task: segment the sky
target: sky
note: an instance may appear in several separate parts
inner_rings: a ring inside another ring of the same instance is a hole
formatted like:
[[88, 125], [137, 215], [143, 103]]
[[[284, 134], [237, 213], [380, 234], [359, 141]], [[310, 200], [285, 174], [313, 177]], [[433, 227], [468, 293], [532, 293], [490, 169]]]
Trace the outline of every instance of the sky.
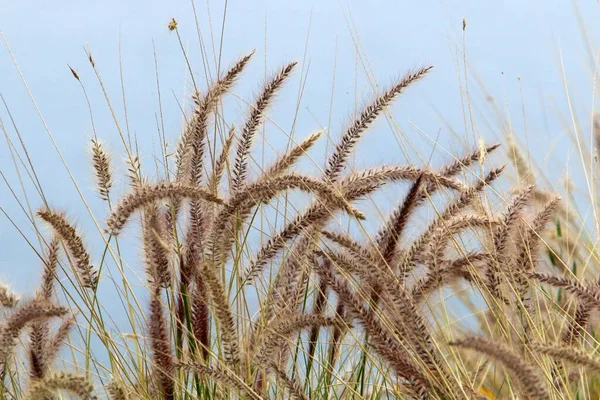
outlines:
[[[77, 72], [90, 98], [96, 131], [111, 152], [118, 172], [125, 171], [122, 143], [86, 53], [90, 53], [98, 67], [121, 126], [137, 136], [142, 165], [152, 177], [159, 125], [173, 147], [182, 127], [182, 109], [190, 111], [189, 95], [192, 87], [178, 37], [166, 27], [171, 18], [176, 18], [183, 47], [200, 88], [213, 77], [219, 64], [222, 71], [239, 57], [256, 49], [255, 57], [234, 91], [236, 100], [226, 109], [233, 122], [241, 123], [247, 110], [243, 101], [251, 101], [266, 75], [290, 61], [300, 62], [292, 79], [280, 93], [266, 128], [267, 155], [284, 149], [291, 135], [298, 140], [321, 128], [334, 140], [357, 107], [413, 67], [433, 64], [434, 68], [427, 78], [407, 90], [389, 110], [399, 130], [390, 129], [390, 119], [379, 119], [357, 148], [356, 167], [395, 163], [439, 165], [478, 143], [479, 138], [491, 144], [510, 132], [529, 147], [531, 155], [555, 182], [561, 181], [578, 151], [566, 134], [573, 126], [572, 120], [581, 121], [581, 135], [589, 141], [590, 117], [595, 106], [594, 79], [600, 5], [596, 1], [532, 0], [483, 1], [478, 0], [368, 1], [204, 1], [195, 3], [196, 22], [191, 0], [155, 1], [0, 1], [0, 26], [5, 42], [0, 44], [0, 116], [3, 128], [0, 143], [0, 207], [11, 219], [0, 213], [0, 279], [20, 290], [29, 290], [38, 282], [41, 263], [12, 221], [39, 251], [28, 217], [13, 196], [24, 199], [6, 137], [19, 148], [18, 129], [51, 207], [65, 211], [86, 232], [85, 239], [97, 263], [103, 249], [96, 228], [63, 164], [67, 165], [100, 225], [108, 210], [95, 193], [89, 150], [92, 128], [87, 104], [79, 83], [72, 77], [69, 66]], [[24, 183], [32, 210], [44, 205], [30, 183]], [[132, 262], [139, 253], [138, 233], [131, 234]], [[161, 94], [163, 119], [159, 119], [157, 71]], [[200, 51], [198, 28], [207, 51], [204, 58]], [[128, 189], [122, 178], [115, 189], [119, 194]], [[313, 171], [321, 165], [303, 165], [303, 172]], [[123, 77], [127, 120], [122, 97], [121, 73]], [[391, 205], [396, 200], [393, 193], [387, 195]]]

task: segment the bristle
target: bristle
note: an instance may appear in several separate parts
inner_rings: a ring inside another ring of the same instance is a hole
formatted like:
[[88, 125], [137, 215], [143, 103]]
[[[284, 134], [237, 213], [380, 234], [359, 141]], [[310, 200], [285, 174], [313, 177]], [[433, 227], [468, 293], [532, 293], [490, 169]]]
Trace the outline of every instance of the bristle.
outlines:
[[98, 280], [97, 272], [90, 264], [90, 257], [83, 244], [83, 240], [72, 225], [68, 221], [64, 215], [48, 210], [38, 210], [37, 215], [53, 227], [55, 231], [62, 239], [65, 243], [71, 255], [75, 260], [75, 270], [83, 286], [87, 288], [95, 288]]
[[332, 326], [338, 322], [335, 319], [319, 315], [311, 314], [296, 314], [292, 312], [281, 313], [267, 326], [266, 331], [254, 350], [256, 362], [264, 365], [268, 364], [271, 357], [282, 345], [287, 344], [292, 334], [298, 333], [304, 329], [312, 327], [319, 327], [317, 328]]
[[333, 289], [348, 308], [350, 313], [359, 320], [372, 339], [374, 350], [384, 359], [388, 361], [397, 374], [403, 377], [413, 385], [417, 393], [427, 393], [431, 388], [430, 382], [416, 370], [411, 360], [399, 352], [400, 348], [394, 340], [381, 324], [374, 316], [362, 303], [344, 282], [334, 275], [333, 271], [327, 268], [323, 264], [324, 268], [319, 269], [318, 273]]
[[[451, 188], [463, 188], [461, 183], [453, 179], [447, 179], [421, 169], [410, 167], [385, 167], [364, 171], [346, 178], [339, 183], [347, 202], [351, 202], [359, 199], [369, 194], [386, 183], [398, 180], [414, 180], [422, 176], [432, 182], [437, 182]], [[259, 274], [269, 261], [284, 247], [286, 242], [290, 240], [303, 230], [318, 223], [325, 224], [332, 214], [331, 206], [315, 203], [310, 206], [304, 213], [300, 214], [289, 223], [276, 235], [268, 240], [266, 244], [260, 249], [255, 258], [250, 264], [244, 275], [244, 281], [251, 282]]]
[[293, 400], [308, 400], [308, 397], [305, 396], [304, 391], [301, 385], [297, 379], [288, 377], [289, 376], [274, 363], [270, 363], [268, 367], [273, 371], [274, 371], [277, 377], [283, 384], [288, 390], [290, 395], [289, 398]]
[[60, 348], [65, 342], [70, 332], [76, 321], [74, 316], [70, 316], [63, 319], [62, 323], [59, 326], [55, 333], [52, 337], [48, 342], [46, 346], [46, 356], [48, 362], [53, 362], [56, 358], [59, 352]]
[[212, 242], [207, 245], [213, 257], [222, 256], [222, 251], [217, 250], [217, 244], [222, 249], [229, 249], [234, 238], [232, 234], [225, 242], [222, 236], [233, 214], [238, 212], [238, 223], [243, 222], [254, 206], [272, 198], [283, 191], [291, 189], [299, 189], [311, 193], [315, 193], [324, 204], [329, 205], [332, 209], [341, 208], [356, 218], [364, 219], [363, 214], [354, 208], [342, 194], [335, 188], [315, 179], [295, 174], [288, 174], [248, 185], [232, 197], [216, 218], [214, 227], [209, 237]]
[[54, 236], [52, 240], [49, 244], [48, 254], [44, 262], [44, 266], [41, 284], [36, 295], [40, 300], [50, 300], [54, 291], [54, 284], [56, 277], [56, 270], [58, 262], [58, 256], [60, 240], [58, 236]]
[[208, 304], [209, 300], [206, 285], [201, 275], [197, 273], [195, 286], [192, 295], [192, 331], [197, 342], [200, 347], [200, 352], [205, 360], [208, 357], [210, 348], [210, 317]]
[[581, 300], [592, 303], [596, 307], [600, 308], [600, 289], [595, 285], [589, 285], [573, 280], [566, 278], [538, 273], [531, 273], [528, 277], [539, 280], [540, 282], [549, 284], [564, 289], [580, 298]]

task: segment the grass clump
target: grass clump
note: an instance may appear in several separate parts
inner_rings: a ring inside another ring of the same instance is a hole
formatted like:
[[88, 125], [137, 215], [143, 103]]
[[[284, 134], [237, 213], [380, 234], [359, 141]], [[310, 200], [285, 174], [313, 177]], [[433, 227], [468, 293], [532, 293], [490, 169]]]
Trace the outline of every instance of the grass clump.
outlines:
[[[431, 399], [498, 398], [589, 398], [598, 366], [592, 318], [600, 304], [600, 286], [568, 268], [557, 247], [580, 248], [548, 232], [551, 224], [570, 230], [568, 209], [557, 195], [537, 188], [532, 171], [526, 171], [514, 142], [508, 146], [518, 173], [527, 175], [527, 185], [514, 188], [512, 196], [497, 196], [497, 188], [506, 168], [492, 164], [499, 143], [468, 150], [441, 168], [395, 165], [355, 170], [348, 163], [362, 135], [396, 98], [431, 72], [430, 65], [412, 70], [368, 102], [342, 132], [333, 149], [319, 165], [323, 168], [310, 176], [292, 171], [324, 134], [322, 129], [295, 143], [254, 177], [251, 162], [253, 145], [278, 94], [292, 76], [296, 62], [288, 63], [267, 79], [239, 128], [225, 121], [222, 105], [252, 59], [252, 52], [236, 61], [222, 77], [192, 95], [193, 105], [173, 155], [165, 155], [161, 179], [145, 178], [137, 149], [124, 141], [129, 179], [129, 190], [117, 200], [114, 161], [95, 134], [92, 140], [92, 165], [100, 197], [107, 207], [101, 232], [104, 250], [97, 268], [80, 232], [65, 214], [41, 206], [36, 215], [53, 229], [50, 240], [41, 232], [43, 270], [40, 287], [31, 299], [19, 301], [6, 286], [0, 285], [0, 302], [5, 311], [0, 331], [0, 398], [49, 399], [64, 391], [80, 398], [96, 398], [94, 393], [105, 393], [110, 399], [267, 398], [408, 398]], [[359, 208], [370, 195], [396, 183], [407, 184], [405, 193], [393, 186], [398, 202], [372, 236], [363, 228], [368, 215]], [[137, 229], [140, 242], [143, 279], [143, 294], [137, 293], [125, 270], [124, 245]], [[249, 238], [258, 227], [256, 216], [270, 208], [287, 219], [254, 248]], [[110, 308], [119, 303], [102, 304], [102, 289], [112, 284], [132, 334], [117, 335], [124, 328], [112, 320]], [[452, 320], [453, 309], [470, 310], [469, 321]], [[64, 347], [73, 353], [72, 366], [58, 366], [66, 357]], [[301, 192], [308, 202], [301, 210], [294, 204]], [[92, 56], [89, 61], [101, 80]], [[176, 21], [168, 26], [176, 32]]]

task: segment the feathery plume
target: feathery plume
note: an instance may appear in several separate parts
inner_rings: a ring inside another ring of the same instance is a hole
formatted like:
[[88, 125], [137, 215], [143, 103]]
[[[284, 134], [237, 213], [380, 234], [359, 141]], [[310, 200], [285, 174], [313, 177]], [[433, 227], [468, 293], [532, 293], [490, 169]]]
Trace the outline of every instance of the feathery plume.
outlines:
[[72, 225], [68, 221], [64, 215], [48, 210], [39, 210], [37, 213], [38, 216], [53, 227], [55, 231], [62, 239], [65, 243], [68, 250], [71, 255], [75, 260], [75, 270], [83, 286], [87, 288], [95, 288], [98, 280], [97, 272], [90, 264], [90, 258], [83, 244], [83, 240]]
[[175, 398], [174, 385], [174, 375], [175, 367], [169, 339], [169, 335], [161, 303], [160, 286], [153, 285], [150, 302], [149, 330], [153, 356], [153, 367], [158, 376], [161, 392], [166, 400], [172, 400]]
[[531, 350], [537, 351], [557, 359], [564, 360], [590, 369], [594, 371], [600, 371], [600, 359], [584, 352], [581, 350], [573, 347], [554, 344], [553, 345], [539, 344], [534, 344]]
[[405, 75], [402, 79], [364, 108], [356, 119], [346, 130], [342, 135], [340, 141], [328, 161], [324, 174], [326, 178], [332, 181], [336, 180], [344, 167], [347, 160], [361, 135], [387, 106], [407, 87], [424, 76], [427, 72], [433, 68], [432, 66], [420, 68]]
[[83, 400], [87, 400], [98, 399], [93, 393], [93, 385], [83, 376], [73, 374], [65, 372], [55, 372], [50, 374], [39, 380], [31, 383], [27, 394], [25, 397], [26, 400], [45, 400], [52, 397], [58, 391], [66, 391], [74, 395]]
[[451, 346], [461, 347], [475, 350], [500, 360], [506, 367], [513, 371], [514, 375], [518, 379], [527, 398], [536, 399], [548, 399], [549, 395], [543, 385], [535, 369], [524, 360], [521, 356], [517, 354], [505, 344], [492, 341], [484, 337], [478, 336], [469, 336], [457, 341], [449, 342]]
[[600, 292], [596, 285], [587, 285], [578, 281], [572, 280], [567, 278], [559, 277], [538, 273], [530, 273], [529, 277], [551, 285], [562, 288], [578, 297], [582, 300], [593, 304], [595, 308], [600, 308]]
[[17, 295], [10, 290], [9, 287], [1, 283], [0, 284], [0, 303], [3, 307], [12, 308], [16, 306], [17, 304], [19, 299]]
[[114, 378], [113, 378], [110, 383], [106, 386], [106, 390], [110, 400], [129, 400], [130, 398], [129, 394], [124, 384], [120, 381]]
[[214, 194], [218, 193], [218, 187], [220, 183], [228, 161], [229, 153], [235, 137], [235, 129], [234, 125], [231, 125], [228, 135], [223, 144], [220, 155], [215, 164], [212, 174], [211, 179], [208, 181], [211, 183]]
[[247, 119], [243, 129], [237, 151], [233, 174], [232, 189], [234, 193], [240, 190], [245, 180], [248, 166], [248, 158], [253, 139], [264, 117], [264, 114], [272, 101], [275, 94], [289, 76], [297, 63], [293, 62], [283, 67], [265, 86], [261, 95], [257, 98]]
[[311, 148], [320, 137], [324, 131], [321, 130], [314, 133], [304, 140], [293, 147], [282, 156], [270, 167], [263, 174], [264, 177], [272, 177], [277, 176], [285, 172], [289, 168], [303, 155]]
[[97, 182], [97, 189], [100, 196], [103, 200], [108, 201], [109, 199], [109, 193], [113, 184], [112, 177], [112, 170], [110, 164], [110, 157], [104, 148], [101, 142], [96, 138], [92, 138], [92, 160]]
[[[212, 110], [217, 104], [223, 94], [229, 90], [245, 67], [254, 53], [253, 52], [239, 60], [231, 67], [226, 75], [210, 88], [203, 97], [198, 93], [194, 93], [194, 100], [197, 106], [179, 142], [176, 154], [176, 175], [177, 181], [185, 181], [189, 180], [192, 183], [199, 183], [200, 177], [202, 170], [206, 134], [209, 116]], [[189, 179], [184, 179], [185, 174], [189, 174]]]
[[152, 186], [145, 186], [125, 196], [111, 214], [107, 220], [108, 232], [114, 236], [118, 235], [132, 214], [140, 208], [159, 200], [170, 199], [178, 199], [187, 198], [206, 201], [221, 204], [223, 200], [202, 188], [195, 186], [178, 183], [163, 183]]
[[17, 339], [25, 326], [31, 323], [48, 318], [55, 317], [60, 317], [68, 313], [68, 309], [64, 307], [60, 307], [37, 301], [30, 301], [16, 309], [10, 314], [7, 320], [0, 330], [0, 371], [4, 370], [9, 359], [13, 354]]
[[219, 382], [228, 387], [233, 387], [249, 396], [249, 398], [256, 400], [262, 400], [267, 399], [251, 387], [240, 377], [227, 371], [221, 369], [217, 367], [209, 367], [197, 362], [183, 362], [179, 365], [184, 369], [195, 371], [210, 377], [216, 381]]

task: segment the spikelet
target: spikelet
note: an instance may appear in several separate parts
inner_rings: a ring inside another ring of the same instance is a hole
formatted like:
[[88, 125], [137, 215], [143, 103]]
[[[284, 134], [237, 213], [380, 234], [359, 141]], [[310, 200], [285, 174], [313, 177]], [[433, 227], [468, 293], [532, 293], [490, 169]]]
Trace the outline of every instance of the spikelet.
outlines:
[[264, 118], [264, 114], [272, 101], [274, 96], [283, 83], [289, 76], [297, 63], [293, 62], [283, 67], [265, 86], [261, 94], [256, 100], [243, 128], [237, 150], [233, 174], [232, 189], [234, 193], [240, 190], [245, 181], [248, 167], [248, 159], [253, 140], [259, 126]]
[[327, 179], [335, 181], [345, 166], [346, 161], [352, 152], [360, 136], [371, 124], [385, 108], [407, 87], [424, 76], [432, 67], [430, 66], [420, 68], [407, 74], [383, 94], [379, 96], [371, 103], [365, 107], [357, 118], [346, 130], [342, 135], [338, 144], [329, 159], [324, 174]]
[[567, 327], [561, 338], [564, 343], [568, 345], [572, 345], [582, 336], [586, 329], [592, 311], [592, 307], [590, 303], [586, 301], [580, 301], [577, 306], [574, 317], [569, 319]]
[[112, 170], [110, 164], [110, 157], [105, 151], [101, 142], [96, 138], [92, 138], [92, 160], [97, 182], [97, 189], [99, 194], [103, 200], [108, 201], [109, 199], [109, 193], [113, 184], [112, 175]]
[[456, 341], [450, 342], [449, 345], [472, 349], [498, 359], [508, 368], [513, 371], [514, 375], [520, 383], [527, 398], [536, 399], [548, 399], [549, 395], [537, 374], [537, 371], [520, 356], [505, 344], [492, 341], [484, 337], [478, 336], [470, 336]]
[[377, 243], [378, 249], [386, 261], [390, 262], [393, 254], [404, 230], [412, 211], [418, 207], [420, 202], [425, 199], [427, 191], [422, 191], [421, 188], [422, 177], [419, 177], [411, 186], [403, 202], [394, 211], [386, 223], [384, 230], [380, 231], [377, 238]]
[[200, 352], [205, 360], [209, 357], [210, 342], [210, 316], [208, 304], [209, 299], [205, 282], [201, 275], [196, 275], [196, 283], [192, 295], [192, 320], [191, 322], [193, 335], [200, 347]]
[[482, 150], [478, 148], [462, 157], [455, 159], [453, 162], [439, 170], [439, 174], [445, 176], [453, 176], [466, 168], [470, 167], [474, 163], [484, 161], [481, 159], [501, 146], [499, 142], [486, 147]]
[[[379, 232], [377, 242], [379, 250], [385, 260], [389, 263], [405, 226], [412, 211], [422, 203], [427, 197], [432, 195], [437, 190], [438, 186], [433, 182], [429, 181], [423, 189], [421, 184], [422, 178], [421, 176], [413, 184], [409, 190], [404, 200], [394, 211], [386, 223], [384, 229]], [[469, 167], [472, 163], [480, 160], [482, 153], [479, 148], [463, 157], [457, 159], [452, 163], [442, 169], [437, 173], [441, 176], [451, 177], [463, 169]], [[502, 173], [503, 167], [493, 171], [494, 175], [490, 176], [485, 180], [488, 185]], [[490, 153], [500, 146], [498, 143], [485, 148], [484, 154]]]
[[9, 289], [9, 287], [1, 283], [0, 284], [0, 303], [3, 307], [12, 308], [16, 306], [19, 300], [18, 296]]
[[401, 259], [398, 263], [399, 272], [399, 276], [402, 280], [413, 269], [423, 251], [430, 242], [434, 232], [444, 226], [445, 222], [457, 216], [462, 210], [470, 205], [474, 200], [476, 195], [497, 178], [503, 169], [503, 167], [489, 172], [484, 179], [476, 182], [475, 184], [462, 192], [460, 196], [449, 204], [445, 208], [418, 238], [414, 240], [409, 249], [403, 252]]
[[312, 314], [296, 314], [287, 312], [279, 314], [267, 327], [261, 338], [254, 349], [255, 359], [257, 363], [267, 366], [271, 357], [282, 345], [286, 344], [290, 336], [301, 331], [306, 328], [313, 327], [319, 327], [317, 328], [332, 326], [338, 322], [333, 318]]
[[125, 196], [111, 214], [107, 220], [108, 232], [113, 235], [118, 235], [130, 217], [135, 211], [156, 201], [167, 199], [177, 199], [188, 198], [198, 200], [203, 200], [219, 204], [223, 202], [220, 198], [202, 188], [196, 186], [186, 185], [179, 183], [162, 183], [152, 186], [146, 186]]
[[58, 236], [55, 235], [49, 245], [48, 255], [44, 261], [44, 267], [42, 275], [42, 281], [37, 293], [35, 298], [47, 300], [50, 300], [54, 291], [54, 282], [56, 278], [56, 270], [58, 262], [58, 256], [60, 240]]
[[97, 272], [90, 264], [90, 257], [83, 244], [83, 240], [72, 225], [68, 221], [64, 215], [48, 210], [38, 210], [37, 215], [53, 227], [56, 233], [61, 237], [70, 253], [75, 260], [75, 271], [82, 285], [87, 288], [95, 288], [98, 280]]
[[25, 400], [45, 400], [52, 397], [58, 391], [66, 391], [75, 396], [83, 400], [87, 400], [98, 399], [93, 393], [93, 385], [85, 377], [66, 372], [55, 372], [47, 375], [43, 378], [32, 383], [29, 388], [27, 395], [25, 396]]
[[400, 181], [416, 181], [420, 176], [423, 180], [451, 189], [461, 191], [465, 190], [465, 186], [459, 181], [454, 178], [443, 176], [429, 170], [415, 167], [403, 166], [389, 166], [384, 166], [367, 169], [353, 174], [340, 180], [340, 186], [344, 188], [346, 196], [350, 198], [354, 197], [354, 193], [359, 191], [364, 188], [371, 186], [380, 187], [386, 183]]

